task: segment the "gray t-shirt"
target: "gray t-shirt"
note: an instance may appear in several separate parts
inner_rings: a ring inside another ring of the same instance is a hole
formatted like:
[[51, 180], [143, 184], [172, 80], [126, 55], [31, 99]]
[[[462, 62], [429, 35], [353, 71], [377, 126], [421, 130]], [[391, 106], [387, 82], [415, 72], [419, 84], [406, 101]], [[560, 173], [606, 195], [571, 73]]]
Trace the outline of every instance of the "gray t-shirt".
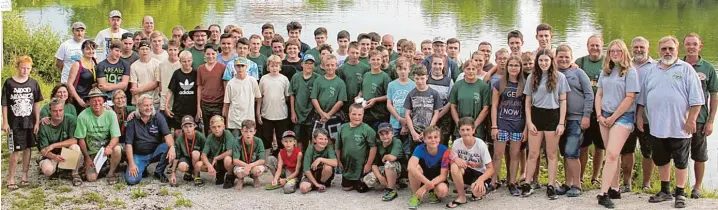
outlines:
[[[425, 91], [420, 91], [415, 88], [407, 94], [404, 104], [404, 108], [407, 110], [411, 110], [411, 116], [413, 125], [415, 129], [419, 128], [424, 128], [428, 127], [433, 117], [434, 111], [442, 108], [440, 100], [440, 94], [435, 89], [429, 88]], [[417, 129], [422, 130], [424, 129]]]
[[438, 92], [440, 97], [440, 105], [442, 108], [447, 104], [449, 100], [449, 96], [454, 83], [451, 77], [450, 76], [444, 75], [444, 77], [440, 80], [436, 80], [430, 76], [429, 77], [427, 81], [428, 86]]
[[560, 108], [559, 98], [561, 93], [566, 93], [570, 91], [568, 83], [564, 74], [558, 73], [556, 74], [558, 78], [556, 88], [552, 92], [548, 92], [546, 84], [548, 76], [546, 72], [543, 71], [541, 81], [535, 93], [532, 88], [533, 82], [533, 76], [536, 76], [533, 73], [527, 78], [525, 87], [524, 88], [524, 94], [531, 97], [531, 101], [533, 106], [545, 109], [556, 109]]
[[[636, 69], [632, 67], [628, 68], [627, 72], [622, 78], [620, 75], [620, 68], [616, 65], [609, 76], [602, 72], [599, 77], [597, 87], [603, 90], [601, 105], [602, 110], [610, 113], [614, 113], [622, 101], [626, 97], [626, 93], [636, 93], [640, 92], [640, 88]], [[625, 112], [634, 112], [636, 107], [634, 102]]]
[[571, 91], [567, 93], [567, 103], [566, 120], [580, 120], [584, 117], [589, 118], [593, 111], [594, 101], [594, 95], [591, 84], [592, 84], [587, 74], [583, 70], [576, 68], [561, 70], [559, 71], [564, 74], [571, 90]]
[[697, 74], [690, 64], [678, 59], [675, 64], [665, 69], [659, 64], [655, 65], [651, 68], [643, 72], [644, 77], [640, 78], [641, 90], [639, 104], [645, 106], [650, 128], [650, 134], [658, 138], [689, 138], [693, 135], [684, 131], [688, 113], [690, 106], [700, 106], [705, 103], [704, 94], [701, 88], [701, 84]]

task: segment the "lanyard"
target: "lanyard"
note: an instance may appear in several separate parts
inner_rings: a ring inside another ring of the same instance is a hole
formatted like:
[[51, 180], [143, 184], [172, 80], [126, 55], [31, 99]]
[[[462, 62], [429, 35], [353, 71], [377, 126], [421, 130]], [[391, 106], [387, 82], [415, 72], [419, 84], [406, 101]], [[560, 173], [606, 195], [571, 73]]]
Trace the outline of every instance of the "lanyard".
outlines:
[[125, 127], [125, 121], [124, 123], [125, 115], [125, 110], [123, 107], [121, 113], [117, 113], [120, 115], [120, 118], [117, 119], [118, 123], [119, 125], [120, 123], [120, 129], [122, 133], [124, 133]]
[[246, 148], [243, 141], [242, 143], [241, 141], [243, 151], [244, 153], [246, 163], [249, 163], [251, 161], [250, 158], [251, 157], [252, 157], [253, 150], [254, 146], [254, 140], [252, 140], [251, 145], [251, 147], [249, 155], [248, 154], [246, 150]]
[[83, 57], [82, 59], [83, 63], [91, 63], [93, 64], [92, 68], [86, 68], [93, 76], [93, 81], [94, 81], [98, 80], [96, 79], [95, 66], [94, 62], [90, 62], [88, 61]]
[[184, 135], [185, 146], [186, 145], [187, 154], [191, 156], [191, 151], [193, 150], [196, 140], [196, 132], [193, 136], [192, 140], [192, 144], [191, 147], [188, 147], [189, 145], [187, 138], [187, 137], [188, 136]]

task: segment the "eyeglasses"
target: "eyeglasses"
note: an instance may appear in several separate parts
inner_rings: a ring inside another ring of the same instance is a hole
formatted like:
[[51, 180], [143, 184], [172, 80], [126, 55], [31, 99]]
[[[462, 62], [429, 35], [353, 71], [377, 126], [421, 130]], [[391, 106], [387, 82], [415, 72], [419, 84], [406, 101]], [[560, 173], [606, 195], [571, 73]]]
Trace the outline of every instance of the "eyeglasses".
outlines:
[[659, 49], [662, 51], [673, 51], [676, 49], [672, 47], [663, 47]]

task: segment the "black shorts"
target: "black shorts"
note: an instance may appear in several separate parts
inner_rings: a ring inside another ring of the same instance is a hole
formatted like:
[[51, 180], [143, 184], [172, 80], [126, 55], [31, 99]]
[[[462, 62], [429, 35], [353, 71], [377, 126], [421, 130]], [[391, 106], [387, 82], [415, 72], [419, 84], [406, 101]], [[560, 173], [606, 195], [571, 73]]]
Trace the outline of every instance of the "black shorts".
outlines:
[[675, 167], [678, 169], [686, 169], [688, 161], [691, 141], [691, 138], [658, 138], [654, 136], [650, 135], [649, 142], [652, 142], [652, 146], [653, 152], [652, 159], [656, 166], [663, 166], [670, 163], [671, 159], [673, 159]]
[[[466, 184], [470, 184], [475, 182], [479, 177], [483, 175], [483, 173], [472, 169], [471, 168], [467, 168], [464, 170], [463, 179], [464, 183]], [[491, 180], [490, 178], [485, 181], [486, 185], [487, 184], [491, 182]]]
[[[332, 185], [332, 182], [335, 176], [333, 172], [327, 181], [323, 182], [321, 181], [321, 177], [323, 166], [323, 164], [320, 164], [317, 168], [316, 170], [311, 170], [311, 173], [312, 175], [318, 183], [323, 185], [328, 188]], [[301, 180], [301, 182], [307, 182], [311, 184], [311, 182], [307, 176], [304, 176]], [[317, 188], [312, 183], [312, 190], [316, 190]]]
[[595, 148], [601, 149], [605, 149], [605, 148], [602, 137], [600, 131], [600, 126], [598, 123], [595, 113], [592, 113], [589, 122], [590, 120], [590, 126], [584, 132], [584, 138], [581, 145], [581, 148], [585, 148], [593, 144]]
[[[62, 148], [56, 148], [52, 150], [49, 152], [56, 155], [60, 155], [62, 150]], [[44, 160], [48, 159], [50, 158], [48, 158], [44, 156], [43, 156], [39, 159], [38, 163]]]
[[643, 158], [651, 159], [652, 155], [652, 143], [649, 141], [650, 137], [650, 129], [648, 124], [643, 124], [644, 132], [639, 132], [638, 138], [639, 146]]
[[704, 162], [708, 161], [707, 146], [707, 139], [705, 135], [703, 133], [704, 129], [704, 124], [700, 123], [697, 123], [697, 132], [692, 135], [691, 142], [691, 159], [697, 162]]
[[180, 163], [186, 163], [188, 166], [188, 172], [192, 172], [193, 170], [194, 164], [193, 166], [192, 161], [190, 157], [181, 157], [180, 159], [179, 157], [178, 163], [178, 167]]
[[296, 136], [298, 143], [302, 144], [302, 151], [306, 151], [304, 150], [311, 144], [313, 128], [313, 125], [309, 124], [310, 125], [300, 124], [296, 124], [294, 127], [295, 132], [297, 136]]
[[547, 109], [531, 106], [531, 112], [532, 122], [538, 131], [555, 131], [559, 123], [560, 117], [560, 109]]
[[170, 117], [166, 114], [167, 113], [163, 111], [160, 113], [162, 113], [166, 120], [169, 128], [179, 129], [183, 128], [181, 126], [181, 122], [183, 115], [179, 113], [174, 113], [174, 117]]
[[8, 135], [8, 146], [9, 152], [15, 152], [20, 151], [31, 148], [36, 146], [35, 135], [32, 128], [27, 129], [11, 129]]
[[632, 132], [629, 135], [620, 153], [622, 155], [631, 154], [635, 153], [636, 146], [638, 137], [639, 138], [643, 138], [641, 137], [640, 137], [642, 133], [636, 128], [634, 128]]

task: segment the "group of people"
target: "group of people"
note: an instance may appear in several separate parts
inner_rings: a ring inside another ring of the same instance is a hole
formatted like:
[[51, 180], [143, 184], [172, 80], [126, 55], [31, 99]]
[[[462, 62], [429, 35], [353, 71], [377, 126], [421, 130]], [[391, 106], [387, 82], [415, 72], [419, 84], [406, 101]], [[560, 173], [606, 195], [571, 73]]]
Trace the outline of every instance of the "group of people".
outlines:
[[[649, 57], [649, 40], [639, 36], [630, 41], [630, 48], [622, 39], [610, 41], [605, 51], [601, 35], [591, 36], [587, 42], [589, 55], [575, 59], [570, 45], [552, 46], [553, 30], [547, 23], [536, 26], [537, 51], [523, 51], [524, 36], [518, 29], [507, 33], [508, 49], [497, 50], [492, 64], [492, 43], [482, 42], [468, 60], [459, 59], [460, 40], [438, 37], [417, 43], [404, 39], [395, 42], [391, 34], [361, 33], [353, 41], [348, 31], [338, 31], [336, 52], [328, 42], [328, 31], [320, 26], [313, 32], [317, 46], [313, 48], [299, 39], [303, 28], [297, 21], [286, 25], [288, 38], [277, 34], [273, 24], [263, 24], [260, 35], [245, 37], [240, 26], [228, 25], [223, 30], [215, 24], [186, 32], [180, 25], [174, 28], [170, 39], [157, 30], [152, 16], [144, 16], [141, 30], [133, 34], [121, 28], [122, 14], [116, 10], [109, 12], [109, 27], [99, 32], [94, 41], [85, 39], [86, 25], [80, 21], [71, 25], [73, 38], [62, 43], [56, 55], [56, 66], [62, 73], [61, 83], [52, 90], [51, 100], [40, 109], [43, 98], [36, 80], [29, 77], [33, 59], [22, 55], [16, 61], [17, 74], [5, 80], [2, 90], [3, 126], [11, 152], [7, 188], [18, 189], [15, 178], [18, 157], [22, 154], [22, 186], [27, 185], [31, 147], [37, 147], [42, 155], [39, 165], [44, 176], [57, 176], [63, 148], [82, 152], [80, 164], [70, 173], [74, 187], [105, 177], [110, 185], [118, 182], [117, 168], [125, 167], [124, 180], [130, 185], [140, 183], [150, 163], [157, 163], [153, 176], [176, 187], [176, 171], [183, 173], [183, 180], [202, 186], [201, 171], [215, 176], [215, 185], [242, 190], [245, 178], [253, 179], [253, 187], [260, 187], [259, 177], [267, 171], [273, 177], [266, 190], [283, 188], [284, 193], [326, 191], [337, 173], [341, 173], [341, 189], [365, 192], [372, 188], [384, 189], [383, 201], [396, 199], [398, 188], [409, 186], [412, 195], [407, 205], [414, 210], [424, 201], [436, 204], [448, 195], [450, 179], [459, 196], [445, 206], [451, 209], [480, 198], [506, 184], [510, 195], [528, 197], [537, 189], [541, 150], [545, 153], [548, 169], [547, 198], [580, 196], [590, 145], [594, 145], [591, 184], [600, 188], [599, 204], [613, 209], [613, 201], [632, 189], [633, 154], [638, 142], [642, 156], [643, 191], [648, 191], [654, 166], [658, 166], [661, 189], [649, 202], [674, 201], [676, 209], [685, 207], [688, 158], [694, 159], [696, 180], [690, 196], [699, 199], [707, 154], [706, 137], [711, 134], [717, 102], [718, 80], [714, 67], [699, 56], [703, 45], [698, 34], [690, 33], [681, 40], [669, 35], [658, 40], [659, 60]], [[565, 179], [562, 185], [557, 179], [559, 154], [564, 158]], [[93, 160], [96, 155], [107, 156], [110, 164], [94, 165]], [[676, 189], [670, 190], [672, 159], [675, 170]], [[506, 159], [507, 177], [500, 177], [502, 159]], [[687, 54], [681, 60], [677, 57], [681, 42]]]

